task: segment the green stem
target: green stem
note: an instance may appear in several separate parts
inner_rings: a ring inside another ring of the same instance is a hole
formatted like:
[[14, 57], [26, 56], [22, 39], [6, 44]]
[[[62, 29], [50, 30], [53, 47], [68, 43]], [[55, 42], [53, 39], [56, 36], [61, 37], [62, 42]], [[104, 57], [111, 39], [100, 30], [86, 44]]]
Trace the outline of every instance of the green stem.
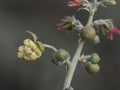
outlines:
[[57, 50], [54, 46], [47, 44], [43, 44], [44, 46], [45, 47], [50, 49], [56, 52], [57, 52]]
[[63, 90], [67, 90], [70, 86], [73, 76], [74, 73], [78, 62], [78, 60], [80, 56], [84, 43], [84, 41], [82, 41], [79, 43], [74, 56], [72, 59], [70, 65], [69, 63], [68, 72], [66, 74], [65, 80], [63, 88]]
[[97, 0], [93, 0], [93, 6], [90, 12], [89, 18], [87, 23], [87, 27], [89, 24], [90, 26], [93, 20], [93, 18], [98, 6], [98, 4]]
[[93, 20], [94, 14], [96, 13], [91, 13], [88, 20], [87, 25], [88, 26], [89, 24], [90, 26]]
[[[78, 61], [79, 58], [82, 50], [85, 42], [81, 40], [81, 42], [79, 42], [78, 46], [74, 55], [71, 61], [71, 62], [68, 67], [68, 73], [67, 71], [65, 79], [64, 83], [63, 90], [69, 90], [72, 79], [77, 65]], [[90, 26], [93, 20], [93, 18], [98, 6], [98, 4], [97, 0], [94, 0], [93, 3], [94, 4], [89, 16], [88, 22], [87, 23], [87, 27], [89, 24]]]

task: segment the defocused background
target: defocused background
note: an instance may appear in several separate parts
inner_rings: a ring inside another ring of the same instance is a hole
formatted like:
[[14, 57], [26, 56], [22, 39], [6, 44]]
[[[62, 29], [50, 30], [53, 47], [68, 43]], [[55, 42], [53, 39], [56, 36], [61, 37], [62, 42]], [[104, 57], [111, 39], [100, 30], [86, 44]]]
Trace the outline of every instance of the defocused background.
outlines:
[[[51, 56], [53, 52], [52, 51], [47, 49], [43, 56], [39, 59], [35, 61], [31, 62], [23, 60], [17, 58], [17, 50], [18, 46], [22, 44], [22, 41], [26, 38], [31, 38], [31, 36], [25, 32], [27, 31], [25, 30], [29, 30], [36, 33], [38, 36], [40, 41], [56, 46], [58, 48], [63, 48], [69, 51], [71, 55], [73, 55], [77, 45], [77, 35], [74, 33], [68, 33], [65, 31], [58, 31], [56, 25], [60, 20], [61, 19], [68, 15], [72, 15], [75, 13], [76, 9], [74, 8], [70, 8], [66, 5], [68, 1], [69, 0], [0, 0], [0, 90], [62, 90], [63, 83], [65, 74], [64, 67], [56, 67], [58, 66], [52, 64], [50, 60]], [[101, 67], [101, 71], [96, 75], [90, 75], [86, 72], [84, 68], [77, 67], [76, 72], [73, 79], [72, 85], [75, 89], [76, 90], [120, 90], [120, 36], [118, 35], [114, 35], [114, 40], [112, 41], [108, 40], [107, 36], [100, 35], [101, 39], [101, 43], [95, 46], [94, 46], [90, 43], [84, 47], [84, 51], [88, 54], [93, 52], [94, 51], [100, 54], [101, 58], [101, 62], [100, 63]], [[120, 4], [119, 1], [117, 6], [108, 6], [108, 8], [106, 8], [100, 7], [98, 12], [96, 13], [95, 18], [96, 19], [103, 18], [110, 18], [114, 19], [114, 22], [117, 27], [120, 28]], [[85, 24], [87, 20], [88, 13], [84, 11], [79, 12], [75, 15], [79, 19]]]

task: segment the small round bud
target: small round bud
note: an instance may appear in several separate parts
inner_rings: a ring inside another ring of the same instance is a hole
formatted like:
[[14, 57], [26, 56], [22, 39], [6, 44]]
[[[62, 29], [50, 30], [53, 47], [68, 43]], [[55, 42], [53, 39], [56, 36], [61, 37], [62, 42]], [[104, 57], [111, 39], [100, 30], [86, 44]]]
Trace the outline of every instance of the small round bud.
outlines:
[[96, 35], [93, 41], [94, 44], [96, 44], [100, 43], [100, 39], [98, 35]]
[[86, 26], [82, 28], [80, 34], [81, 39], [85, 41], [90, 41], [94, 39], [96, 35], [96, 33], [95, 29], [91, 26]]
[[30, 60], [36, 60], [38, 57], [36, 53], [34, 52], [32, 52], [29, 57], [30, 57]]
[[25, 39], [23, 42], [25, 46], [29, 46], [31, 41], [30, 39]]
[[88, 62], [85, 67], [87, 72], [90, 74], [94, 74], [98, 73], [99, 69], [100, 71], [100, 66], [97, 64], [93, 64], [90, 62]]
[[89, 59], [93, 64], [97, 64], [100, 60], [100, 58], [98, 54], [97, 53], [93, 53]]
[[55, 52], [51, 58], [51, 62], [55, 64], [60, 66], [64, 64], [68, 59], [67, 59], [69, 54], [68, 53], [67, 51], [63, 49], [60, 49], [56, 52]]
[[68, 56], [68, 52], [67, 51], [63, 49], [60, 49], [56, 52], [55, 57], [56, 59], [60, 61], [62, 61], [66, 60]]

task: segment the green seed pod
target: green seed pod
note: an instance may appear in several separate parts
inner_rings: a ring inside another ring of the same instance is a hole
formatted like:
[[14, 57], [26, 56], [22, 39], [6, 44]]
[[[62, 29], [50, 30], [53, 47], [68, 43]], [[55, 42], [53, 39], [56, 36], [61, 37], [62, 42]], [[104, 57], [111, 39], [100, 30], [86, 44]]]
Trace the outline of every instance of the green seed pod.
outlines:
[[100, 66], [97, 64], [93, 64], [90, 62], [88, 62], [85, 67], [87, 72], [90, 74], [94, 74], [98, 73], [99, 69], [100, 71]]
[[87, 26], [83, 27], [80, 33], [80, 36], [82, 40], [86, 41], [90, 41], [94, 39], [96, 35], [96, 33], [95, 29], [91, 26]]
[[96, 35], [93, 41], [94, 44], [96, 44], [100, 43], [100, 39], [98, 35]]
[[100, 58], [98, 54], [97, 53], [93, 53], [89, 59], [93, 64], [97, 64], [100, 60]]
[[62, 61], [66, 60], [68, 56], [68, 52], [67, 51], [63, 49], [60, 49], [56, 52], [55, 57], [58, 61]]

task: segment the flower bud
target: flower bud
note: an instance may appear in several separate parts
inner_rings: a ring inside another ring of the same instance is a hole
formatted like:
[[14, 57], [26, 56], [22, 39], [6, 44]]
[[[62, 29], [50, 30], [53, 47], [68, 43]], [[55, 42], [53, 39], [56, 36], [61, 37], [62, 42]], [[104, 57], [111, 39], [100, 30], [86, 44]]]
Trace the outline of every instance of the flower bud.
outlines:
[[100, 66], [97, 64], [93, 64], [90, 62], [88, 62], [85, 67], [86, 71], [90, 74], [94, 74], [98, 73], [99, 69], [100, 71]]
[[35, 60], [41, 56], [44, 51], [45, 48], [44, 47], [42, 43], [38, 41], [34, 42], [33, 41], [29, 39], [26, 39], [23, 41], [24, 45], [19, 46], [18, 51], [18, 57], [21, 58], [25, 59], [26, 60]]
[[93, 41], [94, 44], [96, 44], [100, 43], [100, 39], [98, 35], [96, 35]]
[[95, 29], [91, 26], [87, 26], [83, 27], [80, 33], [80, 36], [82, 40], [86, 41], [90, 41], [94, 39], [96, 35], [96, 33]]
[[93, 64], [97, 64], [100, 60], [100, 58], [98, 54], [97, 53], [93, 53], [89, 59]]
[[40, 57], [41, 57], [42, 53], [44, 52], [45, 48], [42, 42], [36, 40], [38, 39], [38, 38], [36, 34], [32, 32], [28, 31], [27, 31], [33, 38], [34, 41], [30, 40], [31, 39], [26, 39], [23, 41], [23, 45], [19, 46], [18, 49], [18, 57], [21, 58], [25, 59], [26, 60], [35, 60]]
[[68, 55], [69, 55], [67, 51], [63, 49], [59, 49], [58, 51], [54, 53], [51, 59], [52, 63], [53, 63], [60, 66], [61, 65], [62, 65], [67, 61]]
[[68, 56], [68, 52], [67, 51], [63, 49], [59, 49], [56, 53], [55, 57], [56, 57], [57, 60], [62, 61], [66, 60]]

